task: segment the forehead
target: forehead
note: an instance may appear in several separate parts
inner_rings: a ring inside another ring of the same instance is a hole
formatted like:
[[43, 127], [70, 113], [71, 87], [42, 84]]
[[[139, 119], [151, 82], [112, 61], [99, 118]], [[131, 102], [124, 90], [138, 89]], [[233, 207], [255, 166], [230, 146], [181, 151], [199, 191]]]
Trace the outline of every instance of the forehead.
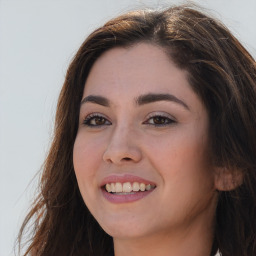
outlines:
[[94, 63], [85, 84], [84, 93], [83, 97], [90, 95], [102, 95], [114, 101], [128, 101], [142, 94], [149, 93], [169, 93], [174, 95], [182, 100], [187, 101], [189, 106], [190, 101], [198, 100], [197, 96], [193, 91], [187, 79], [187, 75], [186, 71], [179, 68], [172, 62], [170, 58], [161, 47], [146, 43], [142, 43], [126, 48], [117, 47], [107, 51]]

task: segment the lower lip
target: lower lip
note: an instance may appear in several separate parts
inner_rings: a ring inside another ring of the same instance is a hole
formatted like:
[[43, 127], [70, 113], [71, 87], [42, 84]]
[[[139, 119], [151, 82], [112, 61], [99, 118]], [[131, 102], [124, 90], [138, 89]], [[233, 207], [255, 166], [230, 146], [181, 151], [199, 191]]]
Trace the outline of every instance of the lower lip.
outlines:
[[102, 189], [103, 196], [109, 201], [112, 203], [120, 204], [123, 203], [127, 203], [137, 201], [147, 196], [154, 191], [154, 189], [152, 190], [140, 192], [136, 192], [132, 194], [120, 195], [109, 193], [104, 189]]

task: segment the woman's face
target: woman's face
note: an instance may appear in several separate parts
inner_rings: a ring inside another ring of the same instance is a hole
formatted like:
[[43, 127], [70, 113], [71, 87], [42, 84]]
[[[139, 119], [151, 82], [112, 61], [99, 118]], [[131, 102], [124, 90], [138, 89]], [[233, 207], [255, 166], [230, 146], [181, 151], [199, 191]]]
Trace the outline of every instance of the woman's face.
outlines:
[[114, 48], [103, 54], [94, 64], [86, 82], [81, 105], [78, 133], [75, 142], [73, 155], [74, 167], [79, 187], [85, 203], [90, 211], [105, 231], [115, 238], [126, 238], [143, 237], [161, 234], [184, 232], [192, 229], [209, 228], [212, 224], [214, 217], [217, 195], [215, 190], [213, 169], [210, 162], [208, 134], [209, 126], [208, 114], [200, 99], [192, 90], [187, 80], [185, 71], [181, 70], [175, 66], [161, 48], [146, 43], [142, 43], [128, 48]]

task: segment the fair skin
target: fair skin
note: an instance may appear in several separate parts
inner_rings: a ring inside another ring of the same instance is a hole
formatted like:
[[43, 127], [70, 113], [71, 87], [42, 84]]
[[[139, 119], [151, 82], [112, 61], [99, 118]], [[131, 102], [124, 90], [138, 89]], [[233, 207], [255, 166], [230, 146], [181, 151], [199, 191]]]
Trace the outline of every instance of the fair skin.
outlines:
[[[211, 162], [209, 151], [209, 123], [207, 111], [199, 98], [194, 92], [188, 82], [185, 71], [176, 67], [161, 48], [144, 42], [128, 48], [114, 48], [104, 53], [93, 65], [86, 82], [81, 105], [78, 131], [74, 146], [73, 159], [76, 176], [83, 199], [88, 208], [104, 230], [113, 237], [114, 242], [115, 256], [137, 255], [180, 256], [203, 256], [210, 255], [214, 230], [214, 218], [217, 202], [216, 181], [215, 172]], [[131, 185], [136, 182], [141, 183], [147, 183], [151, 185], [148, 192], [135, 191], [116, 193], [106, 192], [106, 184], [112, 182], [115, 190], [119, 184], [123, 185], [126, 181]]]

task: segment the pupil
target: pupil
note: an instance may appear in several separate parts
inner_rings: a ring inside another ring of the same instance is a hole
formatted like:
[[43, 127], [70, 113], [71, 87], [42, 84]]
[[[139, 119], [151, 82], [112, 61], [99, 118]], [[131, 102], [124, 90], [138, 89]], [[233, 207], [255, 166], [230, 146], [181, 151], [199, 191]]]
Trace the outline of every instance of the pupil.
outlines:
[[105, 119], [101, 117], [96, 117], [95, 122], [97, 125], [101, 125], [104, 124]]
[[162, 117], [155, 117], [154, 120], [155, 123], [158, 124], [164, 124], [165, 123], [165, 119]]

